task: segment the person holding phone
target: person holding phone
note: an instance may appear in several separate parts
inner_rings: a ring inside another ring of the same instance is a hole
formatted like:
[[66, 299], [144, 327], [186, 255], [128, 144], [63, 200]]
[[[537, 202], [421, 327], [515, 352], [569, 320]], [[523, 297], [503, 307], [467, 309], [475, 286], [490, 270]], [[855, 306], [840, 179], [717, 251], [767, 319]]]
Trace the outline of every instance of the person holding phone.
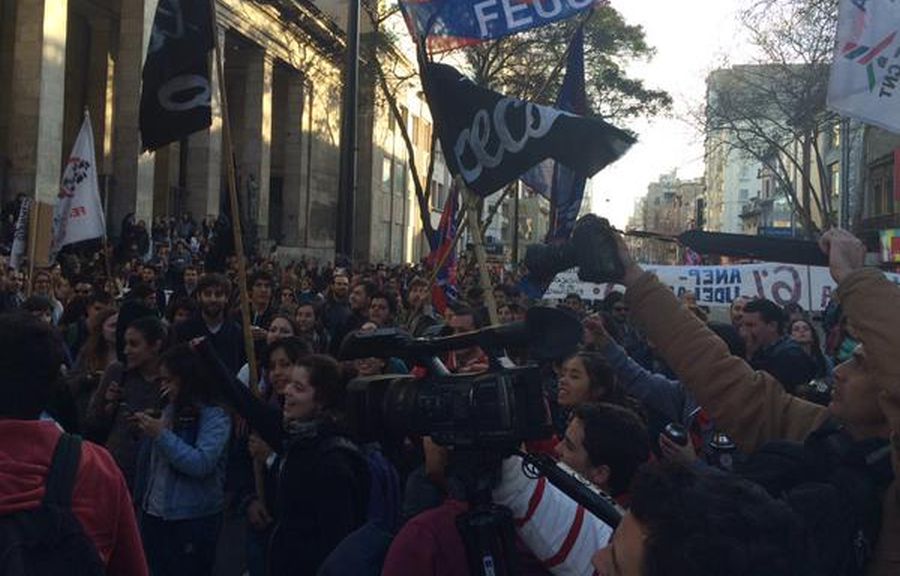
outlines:
[[161, 356], [159, 372], [161, 388], [169, 403], [158, 416], [149, 410], [132, 413], [137, 428], [149, 445], [149, 465], [139, 469], [136, 484], [142, 488], [135, 496], [135, 502], [141, 512], [141, 530], [149, 564], [155, 576], [200, 576], [212, 574], [215, 558], [216, 544], [225, 504], [224, 486], [227, 455], [226, 446], [230, 436], [231, 418], [219, 402], [216, 386], [190, 346], [182, 343]]
[[168, 330], [160, 320], [154, 317], [143, 317], [131, 322], [125, 330], [124, 339], [125, 363], [115, 362], [105, 372], [100, 385], [94, 393], [88, 409], [87, 420], [90, 427], [95, 430], [122, 470], [129, 487], [133, 489], [141, 439], [135, 413], [159, 408], [161, 391], [159, 383], [160, 367], [160, 357], [165, 350], [168, 339]]

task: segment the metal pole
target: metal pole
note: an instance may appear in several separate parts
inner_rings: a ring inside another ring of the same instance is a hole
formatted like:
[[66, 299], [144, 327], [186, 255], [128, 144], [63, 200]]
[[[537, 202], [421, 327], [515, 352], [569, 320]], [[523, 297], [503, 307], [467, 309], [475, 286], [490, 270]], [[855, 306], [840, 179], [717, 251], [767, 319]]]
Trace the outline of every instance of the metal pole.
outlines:
[[840, 188], [840, 226], [845, 229], [850, 229], [850, 176], [849, 172], [850, 160], [850, 122], [848, 118], [842, 118], [840, 127], [841, 147]]
[[348, 7], [347, 44], [342, 111], [341, 145], [338, 199], [338, 227], [336, 237], [336, 253], [353, 258], [354, 222], [354, 206], [356, 182], [358, 79], [359, 45], [359, 22], [360, 0], [349, 0]]

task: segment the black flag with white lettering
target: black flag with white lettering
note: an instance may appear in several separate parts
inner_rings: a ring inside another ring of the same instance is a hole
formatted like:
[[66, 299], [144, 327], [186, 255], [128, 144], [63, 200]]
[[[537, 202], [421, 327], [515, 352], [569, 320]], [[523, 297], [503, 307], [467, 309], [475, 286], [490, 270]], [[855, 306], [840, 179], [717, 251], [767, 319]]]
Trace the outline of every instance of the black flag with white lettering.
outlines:
[[599, 119], [579, 116], [549, 107], [511, 98], [476, 85], [450, 66], [432, 63], [426, 65], [423, 79], [427, 97], [446, 161], [451, 172], [462, 177], [470, 189], [482, 197], [497, 191], [543, 160], [553, 158], [580, 176], [589, 177], [622, 156], [635, 141], [634, 136]]
[[143, 72], [143, 86], [140, 105], [140, 127], [143, 149], [154, 150], [211, 126], [211, 91], [209, 53], [213, 46], [213, 39], [210, 0], [159, 0], [154, 19]]

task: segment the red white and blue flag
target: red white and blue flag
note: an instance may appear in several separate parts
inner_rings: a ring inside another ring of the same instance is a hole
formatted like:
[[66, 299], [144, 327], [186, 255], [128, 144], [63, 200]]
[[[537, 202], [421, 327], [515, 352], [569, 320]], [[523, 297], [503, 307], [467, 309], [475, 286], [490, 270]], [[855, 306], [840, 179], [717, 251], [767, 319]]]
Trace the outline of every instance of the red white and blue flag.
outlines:
[[457, 186], [453, 186], [444, 205], [438, 228], [429, 238], [431, 251], [426, 261], [427, 265], [432, 269], [441, 264], [436, 276], [436, 280], [432, 287], [432, 304], [439, 313], [444, 313], [450, 301], [456, 300], [458, 296], [457, 289], [457, 258], [454, 250], [455, 240], [458, 230], [457, 215], [459, 211], [459, 191]]
[[404, 9], [411, 32], [419, 41], [427, 38], [430, 48], [447, 49], [497, 39], [569, 18], [598, 6], [606, 4], [606, 0], [401, 0], [400, 5]]

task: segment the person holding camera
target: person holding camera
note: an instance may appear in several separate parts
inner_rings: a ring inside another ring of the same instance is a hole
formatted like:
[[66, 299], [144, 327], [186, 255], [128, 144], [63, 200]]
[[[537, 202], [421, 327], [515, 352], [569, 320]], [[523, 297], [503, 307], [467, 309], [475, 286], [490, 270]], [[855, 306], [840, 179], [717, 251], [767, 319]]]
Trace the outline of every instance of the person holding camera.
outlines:
[[[509, 508], [516, 523], [517, 532], [526, 548], [517, 560], [533, 573], [574, 574], [592, 574], [591, 557], [598, 548], [605, 545], [613, 530], [544, 478], [534, 478], [523, 473], [521, 456], [512, 456], [502, 461], [497, 482], [492, 491], [493, 503]], [[595, 490], [608, 493], [621, 503], [627, 502], [631, 481], [638, 468], [649, 459], [649, 439], [643, 423], [637, 415], [620, 405], [587, 403], [577, 407], [564, 437], [556, 451], [567, 472], [577, 474]], [[449, 496], [443, 503], [412, 518], [400, 531], [389, 549], [383, 571], [384, 576], [407, 574], [443, 576], [469, 576], [465, 545], [458, 529], [458, 518], [470, 509], [468, 496], [455, 475], [460, 460], [450, 451], [448, 473]]]
[[[824, 233], [819, 243], [827, 255], [842, 306], [862, 341], [851, 358], [836, 368], [834, 397], [827, 408], [791, 396], [771, 374], [752, 370], [745, 360], [731, 355], [723, 342], [677, 300], [669, 288], [633, 261], [620, 237], [615, 236], [623, 272], [619, 280], [627, 289], [626, 298], [634, 318], [687, 388], [742, 451], [753, 455], [744, 474], [774, 493], [794, 495], [789, 501], [807, 503], [794, 511], [802, 515], [815, 545], [813, 572], [823, 574], [867, 573], [873, 575], [897, 574], [900, 567], [900, 489], [894, 476], [900, 460], [897, 440], [888, 441], [900, 431], [900, 370], [893, 357], [900, 344], [900, 290], [877, 270], [864, 268], [865, 246], [847, 231], [834, 229]], [[788, 469], [771, 465], [787, 460], [795, 464]], [[805, 494], [794, 491], [805, 487]]]

